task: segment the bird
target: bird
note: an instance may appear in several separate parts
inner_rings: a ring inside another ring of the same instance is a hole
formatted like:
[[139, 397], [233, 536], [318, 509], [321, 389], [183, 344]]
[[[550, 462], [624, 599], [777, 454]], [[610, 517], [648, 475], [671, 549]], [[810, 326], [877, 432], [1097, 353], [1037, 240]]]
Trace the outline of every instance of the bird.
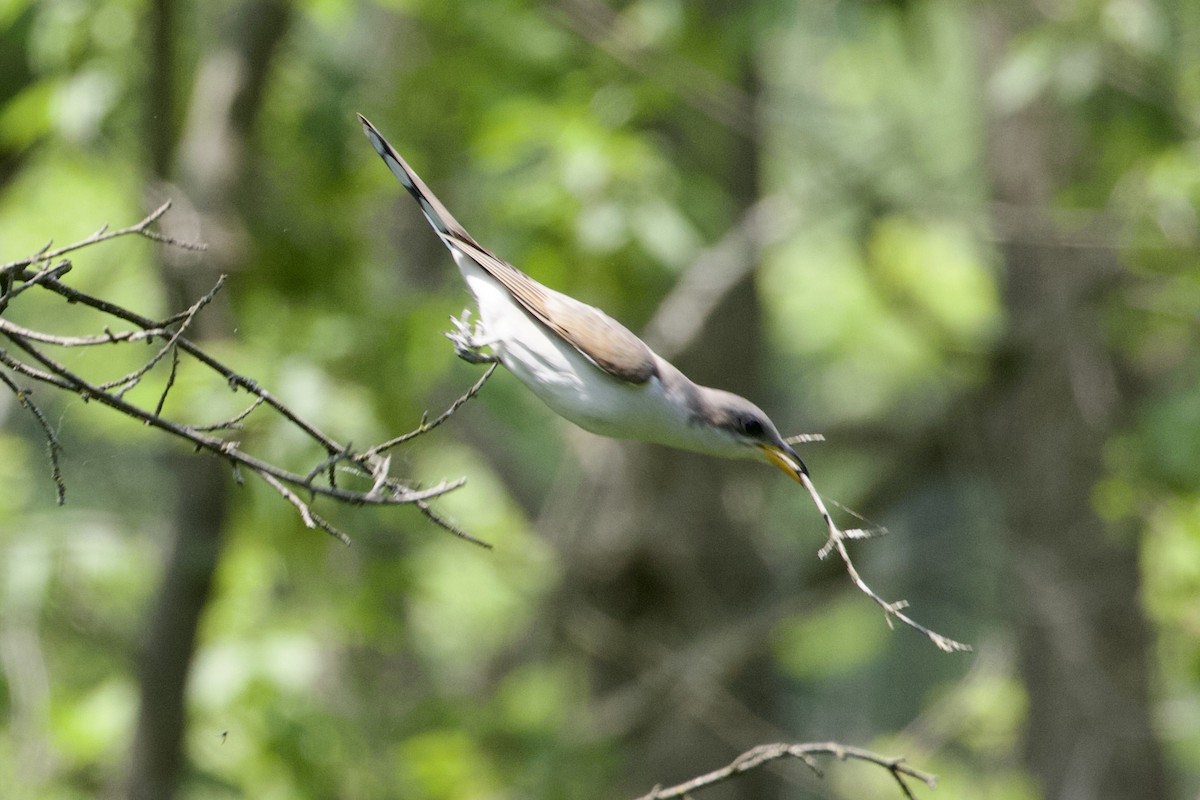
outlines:
[[395, 149], [361, 113], [357, 116], [372, 147], [416, 202], [442, 243], [447, 247], [477, 305], [478, 319], [472, 326], [469, 310], [452, 320], [456, 329], [447, 333], [460, 357], [474, 363], [498, 361], [554, 412], [585, 430], [610, 438], [636, 440], [724, 458], [760, 460], [773, 464], [798, 483], [809, 485], [807, 466], [764, 411], [747, 399], [728, 391], [696, 384], [618, 321], [596, 308], [543, 285], [487, 249], [468, 233]]

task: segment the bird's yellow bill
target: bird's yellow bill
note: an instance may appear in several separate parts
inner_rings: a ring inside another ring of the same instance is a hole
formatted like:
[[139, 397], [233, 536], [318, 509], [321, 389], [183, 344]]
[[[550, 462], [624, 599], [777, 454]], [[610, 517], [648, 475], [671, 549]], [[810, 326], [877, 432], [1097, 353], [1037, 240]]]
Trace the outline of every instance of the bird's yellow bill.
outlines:
[[797, 482], [802, 484], [801, 475], [806, 471], [797, 457], [780, 447], [772, 445], [758, 445], [768, 460]]

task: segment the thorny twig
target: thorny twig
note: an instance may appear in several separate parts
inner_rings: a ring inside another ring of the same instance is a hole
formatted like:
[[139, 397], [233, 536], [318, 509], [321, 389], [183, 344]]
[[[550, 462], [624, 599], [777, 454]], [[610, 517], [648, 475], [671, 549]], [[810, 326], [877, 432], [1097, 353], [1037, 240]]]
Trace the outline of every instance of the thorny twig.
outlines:
[[[171, 205], [167, 202], [136, 224], [110, 232], [106, 226], [82, 241], [52, 250], [50, 243], [28, 258], [0, 265], [0, 314], [17, 297], [34, 286], [58, 295], [70, 303], [85, 306], [134, 326], [131, 330], [114, 334], [106, 325], [101, 334], [86, 336], [62, 336], [17, 325], [0, 315], [0, 335], [13, 345], [18, 354], [0, 347], [0, 381], [35, 418], [47, 441], [52, 474], [60, 505], [66, 497], [61, 473], [59, 440], [44, 414], [9, 372], [98, 402], [122, 414], [169, 433], [229, 462], [240, 484], [242, 469], [252, 472], [296, 508], [305, 526], [321, 529], [348, 545], [349, 538], [312, 509], [312, 497], [321, 496], [349, 505], [414, 505], [430, 520], [455, 535], [482, 546], [489, 546], [436, 514], [429, 506], [429, 501], [461, 486], [465, 480], [443, 481], [428, 488], [417, 488], [389, 474], [390, 460], [378, 455], [441, 424], [478, 392], [490, 371], [438, 418], [410, 433], [359, 452], [332, 439], [252, 380], [233, 371], [184, 335], [193, 318], [222, 290], [224, 276], [191, 307], [164, 320], [153, 320], [116, 304], [61, 283], [61, 279], [72, 267], [66, 259], [54, 267], [51, 262], [67, 253], [124, 236], [135, 235], [177, 247], [203, 250], [203, 246], [180, 241], [151, 229]], [[255, 397], [247, 408], [227, 420], [205, 425], [188, 425], [162, 415], [179, 368], [181, 353], [215, 373], [234, 391], [243, 391]], [[317, 469], [306, 475], [280, 466], [247, 452], [238, 442], [214, 434], [240, 429], [245, 419], [265, 405], [321, 447], [326, 455]], [[138, 341], [161, 342], [156, 352], [137, 369], [116, 379], [98, 383], [90, 381], [49, 354], [45, 348], [89, 347]], [[153, 409], [125, 399], [129, 391], [142, 382], [170, 355], [170, 367]], [[369, 492], [343, 488], [334, 484], [332, 464], [345, 461], [350, 471], [372, 482]], [[324, 470], [330, 476], [323, 482], [317, 479]]]
[[814, 757], [818, 755], [829, 755], [841, 760], [858, 760], [878, 765], [889, 772], [906, 798], [916, 800], [908, 779], [920, 782], [933, 789], [936, 782], [934, 775], [909, 767], [902, 758], [886, 757], [861, 748], [843, 745], [835, 742], [818, 743], [788, 744], [784, 743], [760, 745], [740, 755], [726, 766], [671, 787], [656, 787], [637, 800], [667, 800], [690, 797], [692, 793], [726, 781], [776, 760], [786, 758], [799, 759], [819, 777], [823, 775]]

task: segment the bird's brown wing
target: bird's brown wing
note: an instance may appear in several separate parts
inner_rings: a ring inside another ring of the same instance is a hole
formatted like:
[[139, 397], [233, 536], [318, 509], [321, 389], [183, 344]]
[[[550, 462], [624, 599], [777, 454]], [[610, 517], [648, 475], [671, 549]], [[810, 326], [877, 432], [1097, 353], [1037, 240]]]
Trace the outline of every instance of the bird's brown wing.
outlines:
[[526, 310], [605, 372], [623, 381], [638, 384], [646, 382], [656, 373], [655, 357], [649, 347], [635, 334], [600, 310], [570, 297], [548, 289], [515, 267], [500, 259], [472, 240], [453, 244], [499, 282]]
[[565, 340], [602, 370], [616, 378], [631, 383], [645, 383], [656, 371], [654, 354], [637, 336], [598, 309], [546, 288], [515, 267], [500, 259], [478, 243], [452, 215], [417, 174], [368, 120], [360, 114], [359, 119], [370, 142], [384, 162], [418, 203], [426, 218], [447, 247], [456, 249], [479, 264], [481, 268], [503, 285], [530, 314]]

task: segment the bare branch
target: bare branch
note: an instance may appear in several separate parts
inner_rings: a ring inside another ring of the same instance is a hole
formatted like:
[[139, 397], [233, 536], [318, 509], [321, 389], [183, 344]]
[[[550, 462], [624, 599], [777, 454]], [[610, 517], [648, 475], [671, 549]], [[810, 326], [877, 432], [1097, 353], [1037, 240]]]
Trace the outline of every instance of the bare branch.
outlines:
[[156, 231], [150, 230], [150, 226], [163, 216], [172, 204], [168, 200], [136, 224], [114, 231], [107, 231], [107, 225], [85, 239], [52, 251], [49, 243], [39, 251], [30, 257], [0, 265], [0, 274], [11, 273], [44, 261], [49, 261], [71, 252], [96, 244], [129, 235], [138, 235], [148, 239], [180, 248], [199, 251], [207, 248], [205, 244], [184, 242]]
[[[193, 319], [196, 313], [214, 298], [224, 284], [225, 276], [221, 275], [212, 289], [192, 306], [188, 310], [184, 318], [180, 323], [178, 329], [171, 334], [159, 351], [137, 370], [125, 376], [99, 385], [99, 389], [106, 390], [121, 387], [121, 391], [117, 394], [122, 396], [139, 383], [142, 377], [152, 369], [169, 352], [173, 352], [176, 343]], [[167, 389], [173, 381], [174, 375], [174, 369]]]
[[260, 398], [256, 398], [254, 402], [241, 412], [229, 419], [205, 425], [190, 426], [193, 431], [207, 431], [236, 430], [242, 427], [241, 423], [254, 411], [262, 405], [264, 401]]
[[0, 313], [4, 310], [11, 299], [25, 291], [38, 285], [47, 280], [57, 279], [71, 270], [72, 266], [70, 261], [65, 259], [56, 266], [52, 267], [48, 264], [36, 273], [31, 275], [19, 285], [14, 285], [11, 274], [0, 271]]
[[121, 397], [89, 382], [46, 355], [28, 342], [12, 336], [5, 321], [0, 318], [0, 333], [5, 334], [46, 369], [45, 373], [13, 358], [0, 349], [0, 362], [21, 373], [72, 391], [86, 400], [94, 400], [135, 419], [189, 441], [197, 447], [241, 465], [261, 475], [269, 475], [286, 483], [302, 487], [309, 491], [353, 504], [368, 505], [394, 505], [410, 503], [443, 493], [462, 484], [441, 484], [442, 490], [412, 491], [394, 481], [388, 481], [389, 493], [372, 495], [313, 483], [297, 473], [284, 469], [244, 452], [237, 443], [204, 434], [189, 426], [174, 422], [126, 401]]
[[[440, 517], [429, 507], [429, 501], [463, 485], [464, 480], [443, 481], [421, 490], [390, 474], [391, 459], [380, 454], [440, 425], [478, 392], [492, 373], [491, 369], [432, 423], [423, 422], [417, 430], [360, 453], [332, 439], [249, 378], [230, 369], [184, 335], [196, 317], [223, 287], [224, 277], [186, 310], [162, 320], [151, 319], [111, 302], [70, 287], [60, 280], [72, 267], [66, 260], [53, 267], [49, 263], [58, 256], [123, 236], [134, 235], [175, 246], [201, 249], [150, 229], [170, 205], [165, 203], [137, 224], [111, 232], [104, 227], [84, 240], [51, 251], [49, 244], [31, 257], [0, 266], [0, 315], [18, 295], [34, 287], [55, 293], [71, 304], [85, 306], [134, 326], [132, 330], [114, 334], [106, 325], [100, 335], [64, 336], [20, 326], [0, 316], [0, 336], [10, 341], [19, 354], [0, 347], [0, 365], [12, 373], [97, 402], [122, 414], [188, 442], [199, 451], [206, 451], [228, 462], [240, 484], [243, 469], [257, 476], [294, 507], [307, 527], [320, 529], [348, 544], [349, 537], [312, 509], [312, 498], [323, 497], [348, 505], [415, 505], [429, 520], [462, 539], [488, 546]], [[233, 391], [244, 391], [255, 397], [248, 407], [228, 419], [208, 425], [191, 425], [163, 416], [163, 410], [181, 365], [181, 354], [216, 374]], [[260, 408], [268, 408], [300, 431], [326, 453], [316, 468], [307, 474], [288, 469], [251, 454], [240, 443], [213, 434], [240, 429], [244, 421]], [[153, 355], [134, 371], [110, 381], [90, 381], [51, 355], [47, 348], [91, 347], [106, 344], [120, 345], [141, 341], [161, 343]], [[37, 420], [48, 443], [52, 473], [60, 504], [65, 497], [58, 438], [41, 411], [11, 376], [0, 370], [0, 379]], [[170, 366], [153, 409], [125, 399], [129, 390], [143, 382], [170, 355]], [[340, 487], [334, 481], [337, 463], [371, 485], [366, 491]]]
[[336, 538], [348, 547], [352, 542], [347, 535], [334, 527], [320, 516], [311, 511], [310, 506], [285, 485], [272, 475], [265, 474], [261, 477], [290, 503], [296, 507], [306, 527], [313, 528], [320, 528]]
[[426, 518], [443, 529], [456, 536], [486, 549], [492, 549], [492, 545], [473, 536], [458, 526], [437, 514], [425, 501], [416, 501], [416, 505]]
[[[75, 387], [68, 381], [61, 379], [54, 375], [19, 361], [9, 356], [6, 350], [0, 348], [0, 363], [18, 373], [55, 387], [69, 391], [74, 391]], [[4, 320], [0, 320], [1, 327]]]
[[484, 373], [464, 394], [459, 397], [438, 417], [429, 423], [424, 418], [417, 428], [410, 432], [369, 448], [362, 455], [370, 458], [438, 427], [446, 421], [463, 405], [478, 394], [486, 382], [496, 370], [498, 363], [493, 361]]
[[54, 430], [39, 407], [29, 397], [29, 392], [21, 389], [15, 383], [7, 374], [0, 372], [0, 379], [12, 392], [20, 404], [32, 414], [40, 427], [46, 440], [51, 468], [52, 479], [55, 485], [56, 493], [56, 501], [59, 506], [65, 504], [65, 483], [62, 476], [60, 464], [61, 445]]
[[74, 347], [84, 347], [151, 340], [169, 335], [170, 331], [166, 328], [153, 328], [113, 333], [105, 327], [105, 333], [81, 336], [62, 336], [25, 328], [10, 322], [8, 324], [9, 331], [31, 341], [67, 348]]
[[801, 761], [819, 776], [823, 775], [813, 755], [833, 756], [839, 760], [858, 760], [881, 766], [890, 773], [904, 796], [910, 800], [916, 800], [908, 780], [920, 782], [933, 789], [936, 783], [935, 776], [908, 766], [903, 759], [886, 757], [861, 748], [843, 745], [835, 742], [790, 744], [783, 743], [760, 745], [740, 755], [726, 766], [671, 787], [656, 787], [637, 800], [667, 800], [690, 797], [692, 793], [716, 785], [780, 759], [793, 758]]

